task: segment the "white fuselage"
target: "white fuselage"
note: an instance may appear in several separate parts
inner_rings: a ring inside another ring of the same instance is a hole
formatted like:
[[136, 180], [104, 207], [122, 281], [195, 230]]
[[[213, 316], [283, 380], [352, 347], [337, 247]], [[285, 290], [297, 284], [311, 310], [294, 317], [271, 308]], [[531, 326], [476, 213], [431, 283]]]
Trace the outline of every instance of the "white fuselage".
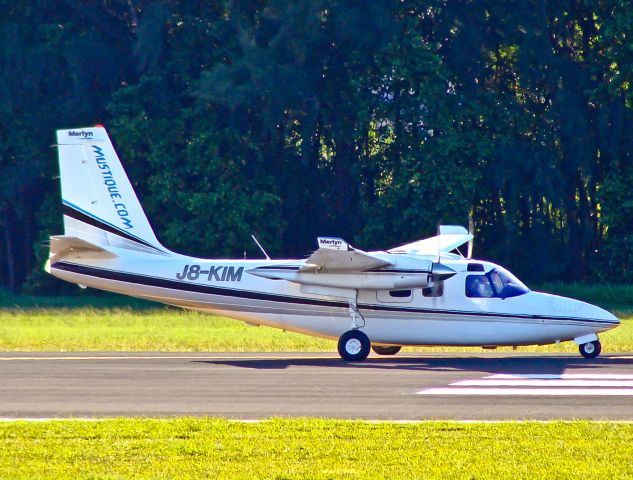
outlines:
[[[69, 255], [49, 266], [52, 274], [70, 282], [181, 307], [222, 315], [249, 322], [317, 336], [335, 339], [355, 326], [350, 315], [350, 302], [339, 291], [344, 291], [344, 276], [339, 273], [336, 288], [318, 290], [284, 279], [265, 278], [247, 272], [259, 267], [283, 266], [290, 270], [303, 264], [304, 260], [207, 260], [173, 254], [164, 256], [111, 247], [117, 258], [90, 258], [90, 253]], [[450, 255], [441, 262], [458, 273], [443, 282], [442, 296], [424, 296], [422, 288], [400, 290], [393, 296], [389, 290], [358, 289], [356, 303], [362, 316], [362, 329], [374, 344], [395, 345], [460, 345], [483, 346], [545, 344], [569, 340], [604, 331], [619, 325], [618, 319], [605, 310], [580, 301], [532, 291], [509, 298], [468, 298], [465, 291], [468, 264], [476, 262], [489, 271], [496, 266], [490, 263], [459, 258]], [[363, 279], [370, 286], [374, 280], [382, 285], [386, 279]], [[409, 288], [405, 274], [397, 284]]]

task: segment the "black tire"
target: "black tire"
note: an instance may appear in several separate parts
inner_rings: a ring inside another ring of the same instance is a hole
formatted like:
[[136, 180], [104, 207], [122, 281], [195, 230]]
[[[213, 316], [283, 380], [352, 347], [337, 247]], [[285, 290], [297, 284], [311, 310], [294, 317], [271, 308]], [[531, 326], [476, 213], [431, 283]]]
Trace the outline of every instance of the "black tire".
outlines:
[[581, 355], [585, 358], [596, 358], [601, 352], [601, 344], [599, 340], [579, 345], [579, 350]]
[[401, 346], [372, 346], [372, 349], [376, 354], [381, 355], [393, 355], [397, 354], [401, 350]]
[[345, 333], [339, 338], [338, 345], [338, 352], [342, 359], [346, 361], [362, 361], [366, 359], [369, 354], [371, 346], [369, 338], [362, 332], [358, 330], [350, 330]]

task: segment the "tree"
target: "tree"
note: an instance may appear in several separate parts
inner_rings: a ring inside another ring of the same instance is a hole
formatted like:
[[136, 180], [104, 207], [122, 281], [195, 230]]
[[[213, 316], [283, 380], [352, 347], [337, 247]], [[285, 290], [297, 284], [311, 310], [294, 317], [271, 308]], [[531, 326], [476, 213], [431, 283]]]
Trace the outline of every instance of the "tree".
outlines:
[[0, 63], [0, 286], [18, 291], [27, 279], [32, 288], [57, 288], [40, 271], [46, 252], [41, 243], [62, 229], [54, 155], [52, 129], [105, 122], [159, 236], [168, 247], [197, 255], [260, 255], [249, 236], [255, 232], [274, 255], [301, 256], [309, 252], [317, 235], [339, 235], [364, 248], [383, 248], [432, 234], [438, 221], [463, 224], [473, 215], [477, 234], [476, 251], [507, 265], [529, 281], [593, 279], [624, 280], [633, 260], [625, 246], [631, 229], [629, 218], [633, 108], [630, 39], [633, 29], [632, 8], [623, 2], [562, 1], [511, 3], [434, 0], [430, 2], [309, 0], [250, 2], [127, 1], [83, 2], [58, 1], [21, 4], [4, 2], [0, 30], [3, 46]]

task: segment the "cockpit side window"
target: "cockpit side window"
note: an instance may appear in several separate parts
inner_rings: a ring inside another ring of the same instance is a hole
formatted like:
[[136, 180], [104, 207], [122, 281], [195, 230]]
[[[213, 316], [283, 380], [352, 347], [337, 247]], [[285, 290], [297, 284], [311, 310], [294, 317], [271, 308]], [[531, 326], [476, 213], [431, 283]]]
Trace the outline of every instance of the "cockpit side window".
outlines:
[[488, 276], [484, 275], [470, 275], [466, 277], [466, 296], [470, 298], [489, 298], [494, 296], [494, 292]]
[[486, 275], [490, 277], [495, 289], [495, 296], [506, 298], [513, 297], [525, 294], [531, 291], [523, 283], [510, 272], [500, 267], [496, 267]]
[[498, 294], [502, 292], [505, 287], [503, 279], [497, 270], [492, 270], [488, 275], [496, 293]]
[[529, 292], [529, 289], [519, 280], [507, 270], [498, 267], [493, 269], [485, 275], [470, 275], [466, 277], [466, 296], [470, 298], [507, 298], [522, 295]]

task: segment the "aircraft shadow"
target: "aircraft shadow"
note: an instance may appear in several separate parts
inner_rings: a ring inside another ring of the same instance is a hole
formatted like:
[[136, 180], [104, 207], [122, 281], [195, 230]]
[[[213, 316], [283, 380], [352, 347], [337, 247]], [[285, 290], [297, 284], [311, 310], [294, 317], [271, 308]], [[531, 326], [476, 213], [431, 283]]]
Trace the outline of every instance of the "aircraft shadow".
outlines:
[[195, 363], [203, 363], [213, 365], [223, 365], [249, 369], [264, 370], [281, 370], [293, 367], [314, 367], [361, 370], [390, 370], [394, 371], [483, 372], [494, 374], [530, 374], [534, 373], [545, 374], [559, 374], [570, 368], [597, 369], [603, 369], [607, 367], [633, 367], [633, 358], [627, 358], [603, 356], [595, 359], [585, 359], [576, 355], [562, 356], [513, 356], [461, 356], [457, 355], [448, 357], [414, 357], [410, 356], [402, 357], [381, 358], [371, 357], [362, 362], [345, 362], [337, 358], [311, 359], [294, 358], [286, 359], [191, 360]]

